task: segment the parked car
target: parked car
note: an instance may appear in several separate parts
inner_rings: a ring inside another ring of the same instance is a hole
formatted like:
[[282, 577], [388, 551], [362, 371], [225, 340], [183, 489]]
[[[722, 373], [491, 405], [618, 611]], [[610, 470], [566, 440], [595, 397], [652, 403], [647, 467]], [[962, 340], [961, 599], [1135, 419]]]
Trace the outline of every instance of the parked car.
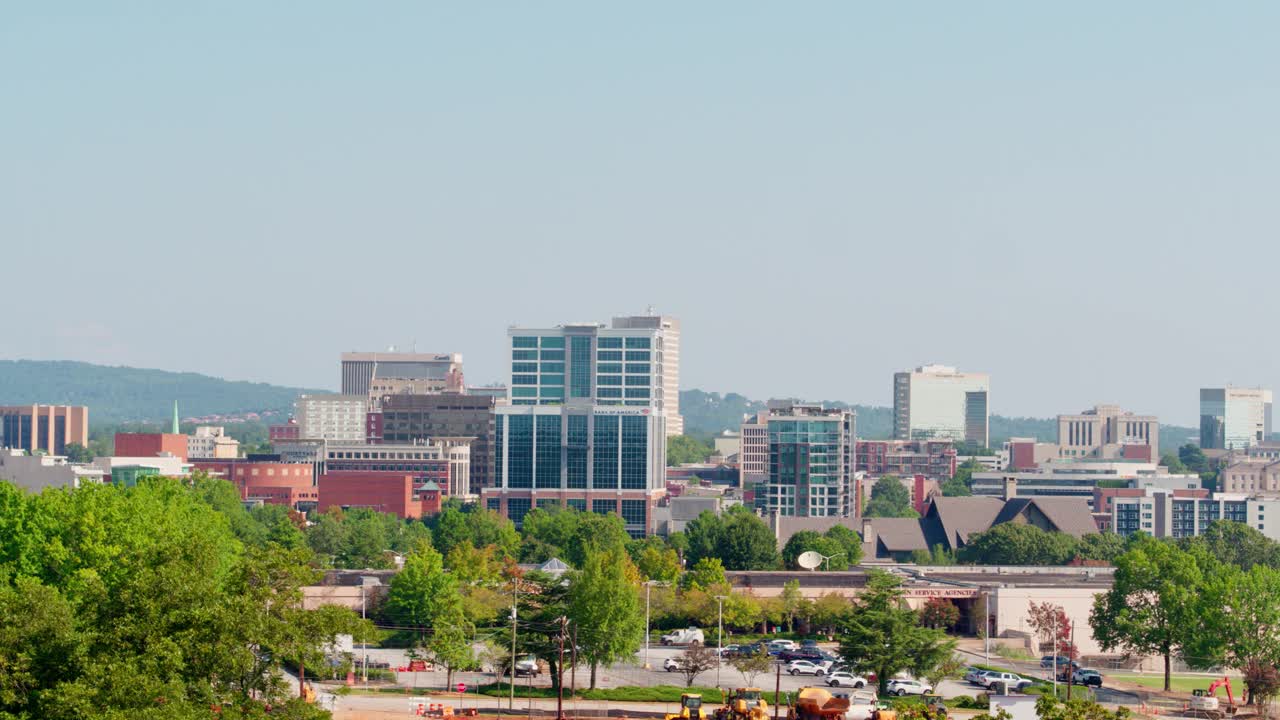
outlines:
[[801, 642], [801, 648], [818, 648], [818, 640], [809, 639]]
[[[1055, 656], [1043, 656], [1040, 661], [1040, 667], [1044, 669], [1052, 669], [1055, 665]], [[1072, 662], [1070, 658], [1066, 656], [1057, 656], [1056, 661], [1056, 667], [1064, 667]]]
[[1014, 673], [987, 671], [980, 676], [978, 684], [986, 688], [991, 688], [996, 682], [1003, 682], [1008, 689], [1020, 691], [1033, 684], [1034, 681], [1020, 676]]
[[886, 688], [887, 693], [891, 695], [901, 696], [910, 695], [922, 695], [932, 693], [933, 687], [917, 680], [907, 679], [893, 679], [888, 684]]
[[728, 659], [743, 656], [749, 654], [746, 648], [750, 646], [744, 646], [735, 644], [731, 644], [723, 647], [719, 652], [720, 652], [721, 657]]
[[974, 667], [968, 667], [965, 671], [963, 677], [964, 680], [972, 684], [979, 684], [978, 678], [982, 674], [989, 671]]
[[780, 639], [778, 640], [773, 640], [768, 643], [771, 652], [776, 649], [778, 651], [796, 651], [800, 646], [795, 642], [791, 640]]
[[675, 631], [662, 636], [661, 641], [663, 645], [682, 645], [705, 644], [705, 639], [702, 629], [692, 627]]
[[667, 658], [664, 662], [663, 669], [668, 672], [677, 672], [681, 670], [681, 663], [675, 658]]
[[1083, 668], [1075, 671], [1072, 678], [1074, 683], [1086, 686], [1101, 687], [1102, 683], [1102, 677], [1101, 673], [1094, 669], [1089, 669]]
[[867, 685], [867, 680], [862, 677], [854, 675], [846, 671], [836, 671], [829, 674], [827, 681], [827, 685], [833, 687], [845, 687], [862, 688]]
[[829, 669], [829, 664], [825, 663], [819, 664], [803, 660], [797, 660], [787, 665], [785, 670], [788, 674], [795, 675], [813, 675], [819, 677], [826, 675]]
[[791, 662], [797, 660], [804, 660], [817, 663], [829, 660], [832, 658], [824, 658], [822, 653], [814, 649], [801, 648], [796, 650], [785, 650], [778, 653], [777, 657], [780, 662]]
[[538, 677], [540, 670], [536, 656], [529, 655], [521, 658], [516, 661], [514, 669], [515, 677]]

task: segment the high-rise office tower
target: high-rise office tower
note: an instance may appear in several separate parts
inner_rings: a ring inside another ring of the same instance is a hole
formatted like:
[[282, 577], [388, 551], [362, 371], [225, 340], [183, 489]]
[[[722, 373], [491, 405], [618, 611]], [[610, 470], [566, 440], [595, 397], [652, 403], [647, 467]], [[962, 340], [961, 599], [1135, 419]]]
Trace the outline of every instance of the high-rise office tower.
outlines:
[[609, 406], [651, 407], [667, 419], [667, 435], [680, 434], [683, 425], [678, 413], [679, 322], [665, 316], [615, 317], [612, 328], [594, 323], [570, 324], [548, 329], [510, 328], [511, 366], [509, 397], [512, 405], [595, 404]]
[[951, 367], [939, 365], [925, 365], [913, 371], [894, 373], [894, 438], [902, 440], [950, 439], [954, 441], [965, 441], [986, 447], [989, 443], [989, 375], [982, 373], [962, 373]]
[[68, 444], [75, 443], [84, 446], [88, 446], [88, 408], [84, 406], [33, 405], [0, 406], [0, 448], [22, 449], [33, 455], [40, 449], [51, 455], [64, 455]]
[[661, 331], [656, 340], [654, 363], [658, 374], [658, 384], [656, 397], [661, 403], [660, 407], [666, 418], [666, 432], [668, 436], [683, 434], [684, 422], [679, 410], [680, 320], [669, 316], [654, 315], [614, 317], [611, 326], [616, 329], [656, 329]]
[[756, 508], [786, 516], [827, 517], [851, 517], [860, 514], [861, 504], [857, 484], [852, 480], [855, 463], [856, 420], [854, 412], [829, 409], [816, 405], [771, 401], [768, 413], [758, 417], [767, 425], [768, 459], [767, 473], [754, 488]]
[[442, 392], [463, 392], [465, 386], [462, 371], [462, 355], [455, 353], [401, 353], [397, 352], [371, 353], [342, 353], [341, 393], [345, 395], [360, 395], [369, 398], [369, 408], [376, 410], [383, 395], [392, 394], [426, 394]]
[[1269, 439], [1272, 431], [1272, 391], [1259, 388], [1237, 388], [1228, 386], [1224, 388], [1206, 388], [1200, 390], [1200, 445], [1206, 449], [1243, 450]]

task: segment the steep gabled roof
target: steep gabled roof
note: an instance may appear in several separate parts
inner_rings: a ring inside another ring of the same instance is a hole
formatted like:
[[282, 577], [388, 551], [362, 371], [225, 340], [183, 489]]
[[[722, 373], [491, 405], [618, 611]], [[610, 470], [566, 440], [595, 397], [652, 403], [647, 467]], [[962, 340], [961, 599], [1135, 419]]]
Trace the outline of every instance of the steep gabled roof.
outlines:
[[1070, 534], [1076, 537], [1099, 532], [1087, 500], [1081, 498], [1059, 497], [1036, 497], [1027, 499], [1045, 515], [1058, 531]]
[[968, 538], [971, 534], [988, 530], [997, 519], [1006, 503], [1001, 499], [993, 497], [934, 497], [921, 523], [925, 528], [928, 541], [932, 544], [942, 544], [946, 549], [954, 550], [968, 542]]
[[929, 547], [922, 529], [920, 520], [916, 518], [876, 518], [871, 521], [875, 530], [877, 541], [888, 552], [909, 552], [915, 550], [927, 550]]

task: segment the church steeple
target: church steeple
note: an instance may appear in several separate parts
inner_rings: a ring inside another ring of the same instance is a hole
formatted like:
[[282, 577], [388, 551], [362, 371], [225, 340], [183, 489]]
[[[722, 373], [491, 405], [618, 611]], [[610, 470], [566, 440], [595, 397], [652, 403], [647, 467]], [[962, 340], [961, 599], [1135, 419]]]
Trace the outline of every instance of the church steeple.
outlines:
[[174, 401], [171, 434], [180, 434], [179, 423], [179, 418], [178, 403], [176, 399]]

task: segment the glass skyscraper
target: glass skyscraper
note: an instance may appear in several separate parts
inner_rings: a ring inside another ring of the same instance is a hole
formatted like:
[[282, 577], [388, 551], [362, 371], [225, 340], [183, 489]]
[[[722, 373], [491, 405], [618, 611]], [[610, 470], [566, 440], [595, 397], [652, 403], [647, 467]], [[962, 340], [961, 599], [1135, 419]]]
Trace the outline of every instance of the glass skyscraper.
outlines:
[[1272, 431], [1272, 391], [1258, 388], [1227, 388], [1208, 388], [1200, 390], [1200, 445], [1206, 449], [1243, 450], [1269, 439]]
[[766, 476], [754, 486], [756, 506], [762, 510], [787, 516], [840, 517], [856, 516], [860, 510], [860, 499], [852, 477], [855, 461], [855, 414], [850, 411], [828, 410], [819, 405], [783, 404], [771, 404], [767, 418], [768, 467]]
[[896, 373], [894, 377], [894, 438], [901, 440], [924, 440], [947, 439], [958, 442], [965, 441], [985, 447], [989, 444], [989, 376], [981, 373], [962, 373], [951, 367], [936, 365], [917, 367], [914, 371]]

